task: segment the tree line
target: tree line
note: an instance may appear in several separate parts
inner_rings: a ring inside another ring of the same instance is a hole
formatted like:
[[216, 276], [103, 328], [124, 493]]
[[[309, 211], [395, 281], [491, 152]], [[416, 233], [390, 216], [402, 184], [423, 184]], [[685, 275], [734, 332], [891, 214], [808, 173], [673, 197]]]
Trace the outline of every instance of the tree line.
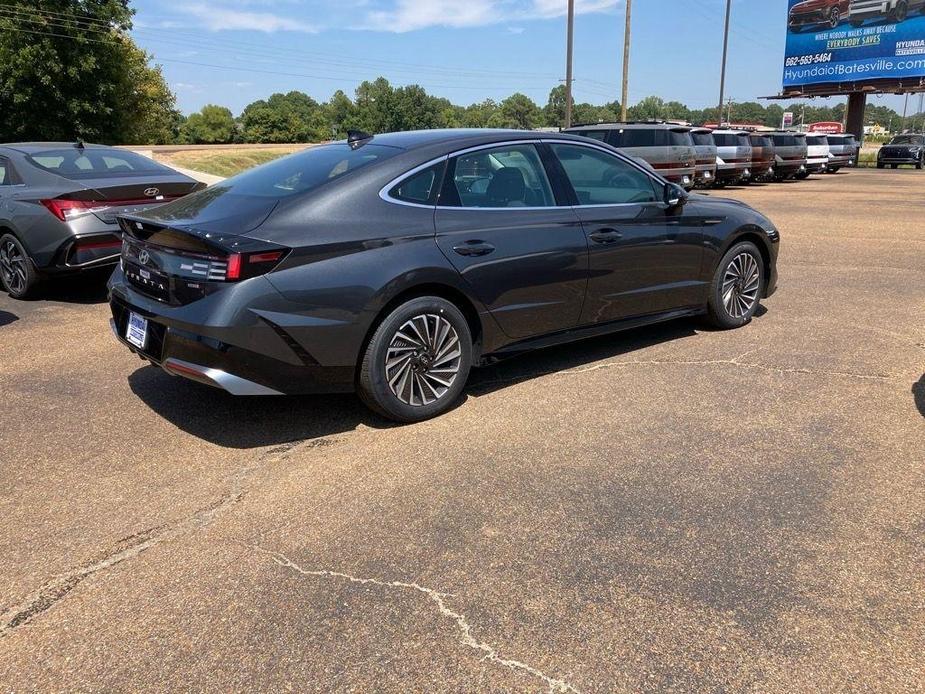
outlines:
[[[137, 47], [128, 35], [133, 13], [128, 0], [5, 0], [0, 11], [0, 141], [84, 140], [110, 144], [286, 143], [319, 141], [343, 137], [350, 128], [372, 133], [429, 128], [557, 128], [565, 125], [566, 97], [564, 85], [553, 87], [544, 106], [519, 92], [499, 101], [488, 99], [465, 106], [428, 93], [420, 85], [393, 86], [383, 77], [361, 83], [350, 97], [340, 89], [323, 103], [300, 91], [281, 92], [251, 103], [237, 116], [225, 106], [211, 104], [188, 116], [182, 115], [158, 65], [151, 65], [152, 57]], [[842, 121], [845, 105], [816, 107], [811, 104], [770, 105], [748, 102], [724, 106], [724, 116], [733, 121], [780, 127], [784, 110], [794, 111], [797, 122]], [[717, 108], [694, 110], [681, 103], [650, 95], [627, 109], [631, 120], [676, 119], [698, 124], [717, 121]], [[613, 101], [603, 104], [573, 103], [573, 123], [611, 122], [620, 119], [620, 103]], [[867, 122], [898, 125], [901, 116], [888, 107], [868, 105]]]

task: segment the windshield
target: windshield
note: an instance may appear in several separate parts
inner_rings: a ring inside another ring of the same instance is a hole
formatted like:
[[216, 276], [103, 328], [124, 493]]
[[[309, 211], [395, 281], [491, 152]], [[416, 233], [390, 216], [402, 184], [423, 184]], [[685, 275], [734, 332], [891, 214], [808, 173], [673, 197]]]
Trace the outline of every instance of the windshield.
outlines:
[[309, 148], [303, 151], [265, 164], [228, 179], [219, 185], [227, 192], [237, 195], [279, 199], [312, 190], [326, 183], [378, 161], [382, 161], [398, 154], [403, 150], [397, 148], [372, 144], [367, 144], [354, 149], [343, 142]]
[[107, 177], [126, 177], [156, 174], [176, 173], [175, 171], [148, 158], [132, 152], [115, 149], [101, 148], [72, 148], [42, 151], [27, 156], [28, 161], [37, 167], [71, 180]]
[[894, 136], [889, 144], [894, 145], [921, 145], [925, 143], [925, 139], [923, 136], [911, 135]]

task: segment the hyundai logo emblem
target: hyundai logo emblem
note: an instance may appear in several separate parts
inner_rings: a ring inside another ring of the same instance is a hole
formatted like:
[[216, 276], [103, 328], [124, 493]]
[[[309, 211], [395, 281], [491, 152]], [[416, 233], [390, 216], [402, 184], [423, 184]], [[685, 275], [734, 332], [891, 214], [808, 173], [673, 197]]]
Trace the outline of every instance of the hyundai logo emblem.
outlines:
[[145, 250], [141, 250], [138, 255], [138, 261], [143, 265], [147, 265], [150, 259], [149, 251]]
[[153, 197], [157, 196], [160, 192], [158, 188], [154, 187], [151, 187], [144, 190], [144, 195], [149, 197]]

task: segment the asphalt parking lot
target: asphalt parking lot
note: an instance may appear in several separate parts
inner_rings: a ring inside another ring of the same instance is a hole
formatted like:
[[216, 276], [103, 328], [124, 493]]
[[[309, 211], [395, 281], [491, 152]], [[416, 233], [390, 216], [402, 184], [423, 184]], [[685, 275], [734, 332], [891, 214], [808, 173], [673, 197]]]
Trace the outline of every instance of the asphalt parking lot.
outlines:
[[854, 170], [802, 182], [729, 189], [721, 195], [743, 199], [771, 217], [781, 229], [780, 289], [749, 327], [717, 333], [688, 320], [541, 352], [474, 373], [465, 402], [438, 420], [398, 428], [370, 415], [352, 396], [240, 400], [147, 367], [112, 338], [100, 281], [52, 288], [44, 301], [0, 300], [0, 682], [3, 691], [101, 690], [746, 692], [922, 691], [925, 674], [925, 175], [912, 171]]

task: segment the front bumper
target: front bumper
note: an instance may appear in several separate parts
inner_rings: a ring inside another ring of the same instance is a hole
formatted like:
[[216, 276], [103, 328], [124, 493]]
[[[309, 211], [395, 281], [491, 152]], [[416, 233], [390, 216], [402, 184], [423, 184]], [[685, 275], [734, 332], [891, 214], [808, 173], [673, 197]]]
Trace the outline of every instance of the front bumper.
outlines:
[[804, 12], [791, 14], [788, 19], [788, 26], [792, 28], [801, 27], [809, 25], [816, 25], [829, 21], [823, 10], [815, 10], [814, 11]]
[[[355, 367], [322, 364], [286, 330], [262, 318], [249, 308], [261, 305], [261, 291], [277, 294], [268, 283], [247, 281], [223, 291], [239, 295], [224, 300], [214, 295], [195, 304], [213, 301], [205, 312], [194, 304], [176, 307], [161, 303], [134, 290], [124, 279], [120, 270], [116, 270], [109, 284], [112, 329], [118, 340], [132, 352], [172, 374], [221, 388], [233, 394], [305, 394], [349, 392], [354, 389]], [[125, 338], [130, 311], [148, 320], [148, 339], [143, 350], [131, 344]]]
[[878, 157], [878, 163], [889, 164], [903, 164], [912, 165], [922, 162], [921, 155], [909, 155], [907, 156], [898, 156]]

